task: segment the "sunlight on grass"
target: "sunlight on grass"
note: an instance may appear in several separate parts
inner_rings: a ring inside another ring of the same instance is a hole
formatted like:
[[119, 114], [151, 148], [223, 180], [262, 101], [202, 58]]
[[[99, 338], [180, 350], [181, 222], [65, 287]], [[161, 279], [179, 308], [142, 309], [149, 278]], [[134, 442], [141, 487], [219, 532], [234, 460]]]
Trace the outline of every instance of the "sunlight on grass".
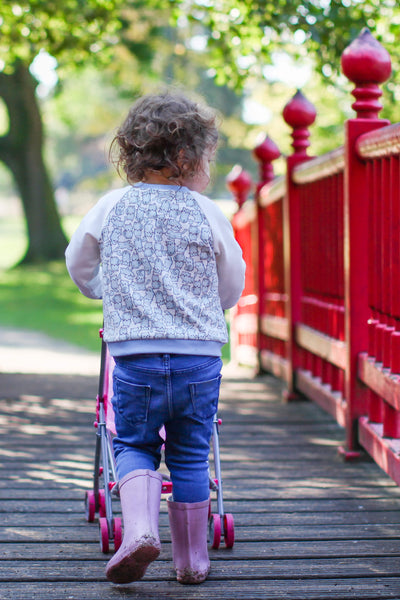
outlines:
[[22, 219], [14, 218], [9, 218], [2, 218], [0, 221], [0, 270], [7, 269], [11, 267], [19, 261], [25, 253], [27, 245], [24, 221]]
[[101, 301], [96, 301], [85, 298], [78, 290], [70, 279], [63, 262], [55, 262], [40, 266], [24, 266], [0, 272], [1, 293], [0, 298], [0, 325], [40, 331], [58, 339], [62, 339], [94, 351], [99, 351], [99, 343], [98, 330], [102, 323], [102, 310]]
[[[26, 228], [23, 217], [8, 217], [0, 219], [0, 271], [8, 269], [14, 266], [23, 256], [27, 248]], [[68, 238], [71, 236], [78, 226], [81, 220], [80, 216], [71, 215], [63, 218], [62, 221], [63, 228]]]
[[[102, 309], [101, 302], [91, 300], [83, 296], [70, 279], [63, 261], [50, 263], [42, 265], [13, 267], [22, 257], [26, 249], [26, 237], [23, 219], [12, 217], [0, 221], [0, 325], [43, 332], [54, 338], [63, 340], [97, 352], [99, 348], [98, 330], [102, 323]], [[79, 217], [71, 217], [65, 220], [65, 229], [69, 235], [75, 230], [79, 222]]]

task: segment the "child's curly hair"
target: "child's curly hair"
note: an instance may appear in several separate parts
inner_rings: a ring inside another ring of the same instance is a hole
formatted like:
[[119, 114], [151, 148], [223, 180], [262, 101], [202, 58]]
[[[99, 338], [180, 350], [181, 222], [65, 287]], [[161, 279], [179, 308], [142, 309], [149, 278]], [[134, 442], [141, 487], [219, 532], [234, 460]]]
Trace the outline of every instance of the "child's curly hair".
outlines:
[[[213, 149], [217, 146], [218, 136], [216, 116], [208, 107], [202, 106], [180, 94], [167, 92], [161, 94], [147, 95], [138, 100], [131, 108], [127, 117], [118, 130], [110, 149], [110, 156], [118, 171], [125, 171], [129, 184], [144, 180], [149, 171], [156, 172], [167, 168], [170, 180], [178, 179], [182, 176], [193, 175], [199, 170], [203, 156], [207, 149]], [[117, 146], [116, 157], [112, 156]]]

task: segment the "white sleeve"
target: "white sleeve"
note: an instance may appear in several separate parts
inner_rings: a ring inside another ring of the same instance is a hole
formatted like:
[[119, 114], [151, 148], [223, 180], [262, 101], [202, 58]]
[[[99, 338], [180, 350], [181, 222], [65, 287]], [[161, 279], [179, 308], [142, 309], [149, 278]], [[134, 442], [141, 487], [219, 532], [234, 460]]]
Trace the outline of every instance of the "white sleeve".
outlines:
[[209, 222], [213, 235], [216, 260], [219, 282], [219, 293], [221, 301], [221, 305], [224, 310], [233, 307], [238, 301], [244, 288], [246, 266], [242, 256], [242, 251], [234, 236], [233, 229], [230, 222], [215, 203], [208, 198], [196, 192], [191, 192], [194, 196], [203, 210]]
[[100, 255], [99, 241], [103, 225], [105, 218], [112, 207], [127, 189], [125, 189], [114, 190], [99, 200], [99, 201], [86, 215], [73, 235], [65, 252], [67, 269], [72, 279], [82, 293], [89, 298], [98, 299], [102, 298], [101, 266]]

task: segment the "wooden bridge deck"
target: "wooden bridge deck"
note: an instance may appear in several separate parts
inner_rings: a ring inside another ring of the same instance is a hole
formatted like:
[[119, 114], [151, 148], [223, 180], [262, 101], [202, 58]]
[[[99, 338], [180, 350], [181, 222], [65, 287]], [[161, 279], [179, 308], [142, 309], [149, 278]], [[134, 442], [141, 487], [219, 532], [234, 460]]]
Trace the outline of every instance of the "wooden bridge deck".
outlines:
[[174, 580], [165, 501], [162, 505], [160, 524], [163, 552], [140, 583], [114, 587], [104, 576], [105, 558], [99, 550], [97, 525], [86, 523], [83, 510], [83, 489], [90, 488], [94, 446], [93, 413], [97, 378], [2, 374], [0, 378], [1, 479], [0, 484], [0, 600], [78, 600], [147, 599], [308, 599], [400, 599], [400, 489], [368, 459], [355, 463], [343, 463], [336, 453], [344, 432], [313, 403], [283, 404], [279, 401], [280, 383], [269, 377], [250, 379], [227, 375], [223, 384], [220, 412], [223, 422], [221, 439], [226, 511], [235, 514], [236, 540], [233, 550], [222, 549], [211, 551], [212, 571], [208, 580], [202, 586], [182, 586]]

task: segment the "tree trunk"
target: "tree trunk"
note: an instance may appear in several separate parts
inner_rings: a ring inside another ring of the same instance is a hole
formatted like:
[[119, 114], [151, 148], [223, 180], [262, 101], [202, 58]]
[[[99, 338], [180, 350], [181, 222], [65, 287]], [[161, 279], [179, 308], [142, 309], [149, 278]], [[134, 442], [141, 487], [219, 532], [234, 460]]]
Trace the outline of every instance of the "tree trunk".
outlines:
[[11, 170], [21, 197], [27, 226], [28, 238], [28, 249], [21, 262], [32, 263], [63, 258], [67, 240], [62, 229], [55, 201], [54, 191], [43, 158], [43, 129], [41, 116], [35, 93], [36, 82], [25, 65], [18, 63], [13, 73], [9, 74], [0, 73], [0, 95], [7, 106], [10, 124], [8, 133], [0, 138], [0, 159]]

